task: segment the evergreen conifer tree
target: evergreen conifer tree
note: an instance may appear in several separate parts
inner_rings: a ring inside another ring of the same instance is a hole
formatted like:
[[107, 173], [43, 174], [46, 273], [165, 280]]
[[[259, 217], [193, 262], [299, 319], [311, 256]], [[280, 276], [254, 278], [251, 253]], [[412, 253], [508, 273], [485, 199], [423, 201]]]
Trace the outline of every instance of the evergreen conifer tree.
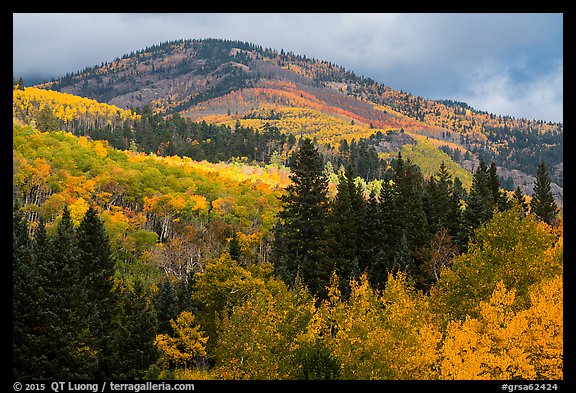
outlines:
[[424, 192], [423, 183], [423, 178], [419, 168], [408, 160], [404, 161], [400, 153], [397, 159], [397, 165], [394, 180], [397, 195], [395, 199], [395, 211], [397, 223], [401, 226], [407, 241], [408, 247], [412, 251], [428, 242], [429, 237], [427, 220], [423, 205], [423, 196]]
[[326, 248], [325, 233], [328, 199], [327, 195], [328, 183], [323, 171], [324, 167], [322, 158], [311, 140], [306, 138], [301, 141], [294, 158], [291, 177], [292, 183], [286, 189], [286, 193], [282, 198], [282, 209], [279, 214], [279, 222], [275, 229], [275, 240], [273, 246], [273, 253], [276, 273], [291, 286], [294, 282], [295, 278], [298, 273], [313, 294], [324, 292], [324, 287], [328, 284], [332, 268], [326, 260]]
[[191, 269], [187, 276], [184, 277], [175, 283], [174, 288], [175, 295], [177, 300], [177, 308], [179, 312], [186, 311], [194, 311], [196, 308], [192, 299], [192, 294], [195, 280], [194, 276], [195, 272]]
[[374, 259], [369, 271], [369, 277], [372, 285], [377, 288], [382, 289], [386, 282], [393, 261], [396, 248], [400, 242], [402, 234], [402, 230], [401, 225], [398, 220], [398, 216], [396, 210], [396, 199], [397, 197], [395, 184], [391, 179], [385, 178], [382, 183], [382, 186], [378, 200], [378, 209], [375, 235], [376, 241], [374, 249]]
[[110, 341], [111, 322], [116, 312], [115, 308], [117, 301], [113, 292], [114, 280], [114, 261], [108, 236], [105, 230], [103, 222], [99, 217], [94, 207], [90, 206], [86, 212], [76, 232], [79, 262], [79, 276], [78, 285], [82, 292], [80, 296], [81, 302], [80, 314], [87, 325], [90, 333], [93, 337], [94, 343], [99, 352], [99, 364], [97, 377], [103, 377], [112, 373], [107, 362], [111, 349], [107, 346]]
[[488, 169], [484, 161], [480, 160], [479, 165], [473, 176], [472, 186], [467, 199], [467, 205], [462, 215], [463, 222], [458, 236], [456, 242], [460, 248], [465, 250], [468, 241], [475, 229], [492, 217], [492, 209], [494, 204], [492, 191], [489, 185], [488, 174]]
[[349, 166], [345, 174], [340, 176], [336, 196], [330, 205], [330, 209], [326, 232], [328, 260], [334, 264], [334, 268], [341, 282], [341, 287], [346, 288], [351, 278], [359, 274], [359, 256], [365, 237], [362, 231], [366, 212], [366, 206], [361, 190], [355, 183], [352, 168]]
[[492, 205], [498, 208], [500, 212], [507, 210], [511, 207], [506, 192], [501, 189], [500, 184], [499, 178], [497, 174], [497, 167], [495, 162], [491, 162], [488, 172], [487, 182], [492, 196]]
[[172, 334], [172, 330], [170, 321], [178, 316], [179, 312], [178, 307], [178, 299], [170, 279], [166, 277], [162, 285], [160, 285], [159, 289], [154, 298], [154, 303], [157, 315], [158, 323], [158, 332], [164, 334]]
[[143, 378], [146, 372], [158, 357], [158, 352], [154, 344], [156, 333], [157, 323], [155, 310], [147, 295], [141, 282], [136, 279], [131, 290], [124, 285], [120, 286], [118, 314], [114, 322], [111, 337], [113, 350], [109, 361], [111, 365], [111, 371], [108, 378], [112, 378], [134, 380]]
[[49, 131], [56, 131], [61, 128], [60, 121], [54, 114], [50, 106], [46, 105], [40, 111], [37, 116], [36, 121], [37, 126], [39, 130], [44, 132]]
[[452, 176], [448, 171], [443, 161], [436, 175], [432, 176], [426, 187], [425, 192], [426, 200], [425, 207], [431, 237], [442, 228], [446, 228], [452, 236], [455, 236], [459, 229], [460, 223], [460, 199], [454, 183], [451, 178]]
[[391, 273], [395, 273], [401, 271], [405, 273], [409, 276], [414, 276], [416, 271], [416, 267], [415, 262], [413, 257], [406, 237], [404, 233], [402, 233], [400, 243], [397, 248], [394, 257], [390, 271]]
[[60, 220], [57, 225], [57, 233], [51, 240], [43, 276], [45, 297], [42, 306], [47, 319], [46, 328], [44, 332], [45, 345], [44, 349], [47, 367], [44, 371], [47, 378], [62, 379], [94, 379], [97, 366], [97, 359], [98, 347], [94, 341], [82, 312], [85, 306], [82, 304], [85, 298], [80, 285], [79, 253], [74, 225], [67, 206], [65, 206]]
[[360, 274], [369, 273], [372, 267], [377, 250], [378, 244], [381, 240], [379, 237], [380, 220], [379, 211], [379, 204], [374, 190], [372, 190], [368, 200], [365, 204], [365, 211], [364, 218], [360, 223], [362, 236], [360, 240], [362, 245], [359, 250], [359, 264], [358, 268]]
[[34, 265], [32, 246], [32, 241], [28, 234], [28, 225], [21, 211], [16, 207], [13, 213], [13, 222], [12, 227], [13, 241], [12, 246], [13, 260], [12, 279], [13, 283], [12, 290], [12, 312], [13, 317], [12, 344], [13, 376], [18, 379], [32, 379], [42, 376], [38, 366], [41, 354], [38, 350], [35, 328], [38, 322], [36, 309], [38, 281], [36, 277], [37, 272]]
[[549, 224], [552, 224], [558, 213], [558, 208], [551, 191], [551, 184], [546, 167], [542, 160], [538, 167], [533, 190], [534, 194], [530, 203], [531, 211], [541, 220]]
[[236, 262], [240, 263], [241, 251], [236, 232], [233, 232], [232, 237], [228, 245], [228, 251], [232, 260], [236, 261]]

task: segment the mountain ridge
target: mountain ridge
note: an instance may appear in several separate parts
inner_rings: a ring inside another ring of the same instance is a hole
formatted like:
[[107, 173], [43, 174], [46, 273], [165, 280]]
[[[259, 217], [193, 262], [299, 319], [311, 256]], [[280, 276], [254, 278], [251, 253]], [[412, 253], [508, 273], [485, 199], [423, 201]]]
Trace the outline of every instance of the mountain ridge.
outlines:
[[[289, 130], [296, 135], [312, 135], [329, 127], [324, 125], [336, 120], [341, 124], [350, 123], [350, 127], [342, 125], [321, 141], [337, 147], [342, 138], [350, 140], [375, 133], [401, 129], [431, 138], [437, 146], [455, 147], [487, 162], [494, 161], [508, 173], [521, 172], [523, 179], [510, 177], [513, 186], [526, 185], [526, 178], [535, 175], [535, 162], [542, 160], [551, 170], [551, 180], [563, 186], [562, 146], [563, 124], [496, 115], [477, 110], [462, 102], [447, 100], [430, 100], [391, 88], [329, 62], [309, 58], [289, 52], [279, 51], [240, 41], [206, 39], [168, 41], [124, 56], [96, 67], [92, 67], [39, 86], [92, 98], [124, 108], [151, 107], [154, 112], [164, 115], [177, 113], [195, 121], [205, 121], [219, 124], [232, 123], [261, 125], [271, 122], [290, 124], [290, 119], [311, 117], [311, 111], [318, 111], [330, 119], [321, 124], [312, 122], [309, 126], [297, 125]], [[458, 162], [458, 152], [451, 156]]]

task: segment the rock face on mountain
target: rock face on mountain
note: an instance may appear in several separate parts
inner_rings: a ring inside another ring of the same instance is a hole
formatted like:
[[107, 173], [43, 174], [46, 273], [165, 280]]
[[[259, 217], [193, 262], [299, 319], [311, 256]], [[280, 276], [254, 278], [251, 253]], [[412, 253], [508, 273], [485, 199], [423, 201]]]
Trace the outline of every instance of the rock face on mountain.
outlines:
[[[402, 129], [408, 134], [423, 135], [435, 141], [435, 145], [448, 147], [459, 154], [468, 152], [472, 162], [481, 158], [487, 162], [496, 161], [503, 178], [508, 178], [527, 193], [531, 192], [531, 178], [535, 175], [538, 162], [544, 161], [555, 184], [556, 196], [561, 198], [563, 182], [563, 124], [501, 116], [475, 110], [464, 103], [447, 100], [429, 100], [390, 88], [331, 63], [288, 52], [266, 49], [247, 42], [208, 39], [167, 42], [128, 54], [99, 66], [91, 67], [40, 86], [106, 102], [122, 108], [140, 108], [145, 106], [162, 115], [178, 114], [191, 120], [227, 124], [239, 122], [243, 125], [261, 127], [267, 122], [296, 135], [308, 134], [330, 144], [337, 144], [341, 137], [367, 137], [376, 132], [396, 132]], [[382, 146], [382, 151], [391, 151], [395, 146]], [[453, 156], [456, 162], [464, 161]]]

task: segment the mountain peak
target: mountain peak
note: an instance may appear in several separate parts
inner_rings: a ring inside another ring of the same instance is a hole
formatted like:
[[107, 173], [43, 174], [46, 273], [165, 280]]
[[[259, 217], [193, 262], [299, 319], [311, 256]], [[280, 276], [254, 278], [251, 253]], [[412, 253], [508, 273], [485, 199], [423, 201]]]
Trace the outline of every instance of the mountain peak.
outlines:
[[[112, 104], [121, 108], [140, 108], [148, 106], [156, 113], [164, 115], [176, 113], [191, 120], [230, 125], [238, 124], [258, 128], [268, 124], [296, 135], [309, 135], [323, 142], [337, 146], [341, 139], [366, 138], [375, 133], [401, 130], [429, 138], [439, 148], [443, 148], [453, 159], [462, 161], [461, 152], [467, 152], [487, 162], [496, 161], [500, 166], [532, 175], [534, 161], [545, 160], [548, 166], [561, 168], [563, 124], [500, 116], [477, 110], [462, 102], [447, 100], [430, 100], [388, 87], [337, 65], [290, 52], [261, 47], [252, 43], [211, 38], [199, 40], [179, 40], [162, 43], [126, 55], [96, 67], [91, 67], [42, 86]], [[561, 169], [554, 180], [562, 184]]]

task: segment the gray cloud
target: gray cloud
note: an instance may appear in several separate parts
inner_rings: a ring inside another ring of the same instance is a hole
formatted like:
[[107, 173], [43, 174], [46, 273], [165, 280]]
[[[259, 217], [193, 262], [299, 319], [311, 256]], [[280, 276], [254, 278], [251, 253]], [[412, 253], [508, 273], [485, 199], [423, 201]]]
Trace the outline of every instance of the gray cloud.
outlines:
[[495, 113], [555, 121], [562, 121], [562, 45], [563, 18], [561, 14], [302, 14], [13, 14], [13, 65], [15, 77], [34, 74], [55, 77], [122, 56], [126, 53], [168, 40], [211, 37], [247, 41], [266, 47], [281, 49], [332, 62], [389, 86], [429, 98], [443, 98], [464, 101], [479, 109]]

